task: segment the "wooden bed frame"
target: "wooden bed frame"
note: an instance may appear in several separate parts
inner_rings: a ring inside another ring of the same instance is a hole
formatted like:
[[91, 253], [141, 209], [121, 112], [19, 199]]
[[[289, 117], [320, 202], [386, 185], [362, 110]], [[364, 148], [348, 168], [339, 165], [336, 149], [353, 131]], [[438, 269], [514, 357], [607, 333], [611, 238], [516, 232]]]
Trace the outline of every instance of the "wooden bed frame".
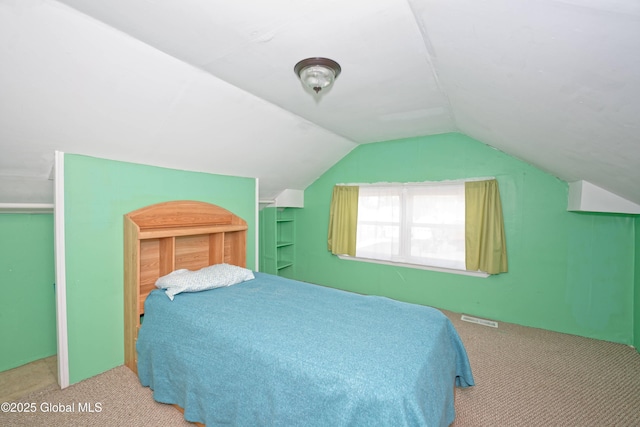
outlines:
[[125, 365], [137, 374], [137, 362], [136, 343], [141, 317], [144, 313], [144, 303], [148, 295], [155, 287], [155, 283], [158, 278], [178, 269], [184, 268], [194, 270], [220, 263], [227, 263], [246, 268], [246, 235], [248, 226], [244, 220], [225, 209], [212, 204], [195, 201], [172, 201], [144, 207], [124, 215], [124, 331]]

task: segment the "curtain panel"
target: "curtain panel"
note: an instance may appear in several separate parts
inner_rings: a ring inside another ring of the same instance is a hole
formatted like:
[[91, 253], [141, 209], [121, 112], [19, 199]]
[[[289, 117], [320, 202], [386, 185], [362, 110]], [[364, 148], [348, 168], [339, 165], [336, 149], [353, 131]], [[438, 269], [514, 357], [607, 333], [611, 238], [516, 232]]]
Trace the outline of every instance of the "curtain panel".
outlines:
[[485, 181], [470, 181], [465, 183], [465, 239], [466, 269], [472, 271], [480, 270], [490, 274], [496, 274], [508, 272], [507, 261], [506, 242], [502, 210], [498, 182], [494, 179]]
[[328, 236], [328, 250], [336, 255], [344, 255], [355, 256], [356, 250], [356, 240], [358, 209], [359, 186], [341, 186], [335, 185], [333, 191], [330, 208], [330, 212]]

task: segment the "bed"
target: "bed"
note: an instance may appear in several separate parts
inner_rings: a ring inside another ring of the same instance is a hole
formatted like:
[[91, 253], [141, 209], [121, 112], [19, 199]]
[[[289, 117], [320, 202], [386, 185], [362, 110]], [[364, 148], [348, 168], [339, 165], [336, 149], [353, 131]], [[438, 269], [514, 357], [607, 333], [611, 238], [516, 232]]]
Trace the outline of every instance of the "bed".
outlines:
[[348, 425], [447, 426], [454, 421], [454, 386], [467, 387], [474, 384], [468, 358], [459, 337], [449, 319], [436, 309], [375, 296], [365, 296], [253, 271], [252, 278], [236, 284], [197, 292], [181, 292], [171, 300], [164, 291], [155, 287], [155, 281], [176, 270], [185, 269], [193, 271], [219, 265], [246, 267], [246, 222], [225, 209], [201, 202], [178, 201], [153, 205], [125, 215], [125, 363], [137, 373], [142, 385], [151, 387], [155, 401], [181, 406], [186, 420], [211, 426], [222, 425], [344, 426]]

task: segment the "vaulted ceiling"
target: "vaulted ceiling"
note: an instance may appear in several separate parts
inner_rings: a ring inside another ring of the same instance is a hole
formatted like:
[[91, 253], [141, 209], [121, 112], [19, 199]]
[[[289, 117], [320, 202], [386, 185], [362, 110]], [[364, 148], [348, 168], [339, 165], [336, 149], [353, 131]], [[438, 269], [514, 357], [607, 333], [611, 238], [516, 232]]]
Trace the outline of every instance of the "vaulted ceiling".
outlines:
[[[358, 144], [448, 132], [461, 132], [538, 167], [566, 181], [586, 180], [638, 204], [640, 200], [640, 2], [634, 0], [391, 0], [235, 0], [0, 0], [0, 202], [51, 202], [50, 174], [55, 150], [180, 169], [260, 178], [261, 197], [271, 198], [286, 188], [303, 189]], [[339, 62], [343, 71], [332, 88], [319, 98], [303, 90], [292, 69], [301, 58], [327, 56]]]

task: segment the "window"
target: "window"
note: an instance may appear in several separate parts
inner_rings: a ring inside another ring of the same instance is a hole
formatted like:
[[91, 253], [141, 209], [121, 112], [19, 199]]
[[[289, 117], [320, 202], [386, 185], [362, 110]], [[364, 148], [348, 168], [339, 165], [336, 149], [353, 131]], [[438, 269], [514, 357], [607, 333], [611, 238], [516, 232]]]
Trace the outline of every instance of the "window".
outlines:
[[465, 270], [465, 191], [464, 182], [449, 183], [378, 185], [359, 186], [356, 246], [356, 257], [384, 261]]
[[334, 185], [330, 208], [327, 250], [341, 258], [380, 263], [391, 263], [463, 274], [484, 276], [508, 272], [506, 238], [498, 182], [494, 178], [449, 182], [412, 184], [368, 185]]

